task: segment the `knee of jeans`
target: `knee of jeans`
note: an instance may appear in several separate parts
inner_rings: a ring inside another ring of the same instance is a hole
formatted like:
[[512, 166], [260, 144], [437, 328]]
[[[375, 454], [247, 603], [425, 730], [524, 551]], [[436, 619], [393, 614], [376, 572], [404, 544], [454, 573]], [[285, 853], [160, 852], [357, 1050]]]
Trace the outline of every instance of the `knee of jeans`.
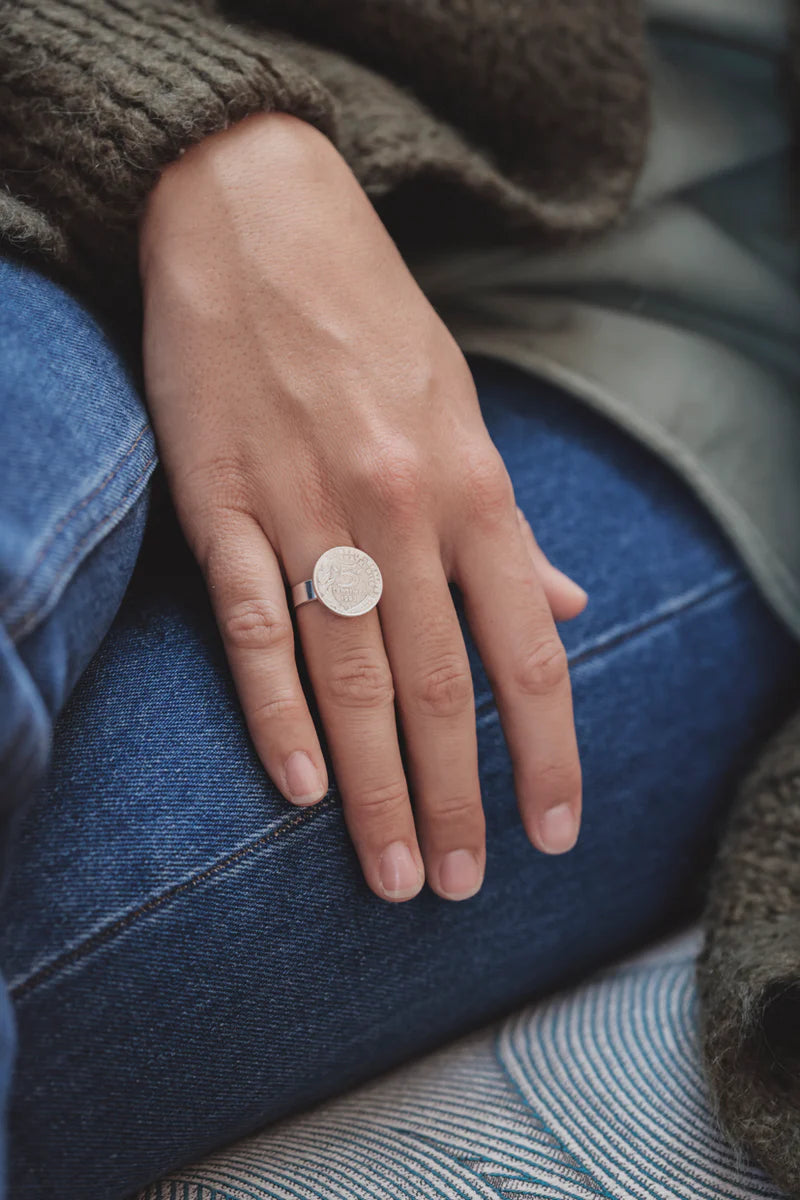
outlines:
[[47, 767], [53, 726], [77, 681], [104, 638], [116, 614], [134, 568], [147, 517], [149, 496], [145, 491], [118, 524], [73, 571], [57, 601], [33, 627], [17, 639], [0, 614], [0, 813], [6, 802], [12, 806], [32, 793]]
[[121, 356], [90, 313], [60, 288], [27, 268], [0, 259], [0, 661], [0, 784], [4, 798], [28, 787], [22, 781], [40, 775], [47, 756], [52, 722], [111, 622], [125, 590], [138, 550], [147, 509], [148, 484], [156, 464], [154, 439], [139, 392]]
[[0, 261], [0, 588], [0, 617], [14, 642], [19, 643], [44, 621], [88, 556], [124, 519], [144, 493], [155, 466], [155, 442], [139, 392], [121, 356], [91, 315], [70, 296], [36, 273]]
[[52, 723], [40, 693], [1, 622], [0, 623], [0, 819], [31, 793], [46, 768], [51, 738]]

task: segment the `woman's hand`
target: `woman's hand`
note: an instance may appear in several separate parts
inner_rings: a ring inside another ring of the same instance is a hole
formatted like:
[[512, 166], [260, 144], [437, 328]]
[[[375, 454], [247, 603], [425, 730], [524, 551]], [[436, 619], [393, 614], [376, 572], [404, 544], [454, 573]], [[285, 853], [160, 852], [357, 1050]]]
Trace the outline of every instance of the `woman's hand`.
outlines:
[[[343, 619], [316, 602], [297, 609], [297, 626], [341, 791], [347, 823], [370, 887], [380, 896], [399, 901], [417, 894], [425, 879], [441, 897], [463, 899], [479, 889], [485, 864], [484, 819], [479, 788], [474, 703], [468, 659], [447, 581], [460, 585], [470, 625], [496, 696], [513, 763], [520, 811], [528, 835], [543, 851], [565, 852], [578, 834], [581, 785], [566, 658], [552, 618], [580, 612], [586, 596], [546, 561], [517, 508], [508, 474], [485, 428], [468, 368], [452, 338], [418, 288], [369, 202], [335, 148], [316, 130], [290, 117], [263, 114], [204, 141], [165, 172], [151, 197], [141, 228], [141, 267], [145, 304], [144, 360], [150, 409], [180, 520], [205, 576], [250, 732], [267, 771], [289, 801], [303, 806], [321, 799], [328, 785], [323, 757], [299, 680], [286, 586], [308, 578], [320, 553], [337, 544], [357, 545], [376, 559], [385, 580], [379, 611]], [[396, 715], [402, 723], [415, 806], [413, 814], [398, 742]]]

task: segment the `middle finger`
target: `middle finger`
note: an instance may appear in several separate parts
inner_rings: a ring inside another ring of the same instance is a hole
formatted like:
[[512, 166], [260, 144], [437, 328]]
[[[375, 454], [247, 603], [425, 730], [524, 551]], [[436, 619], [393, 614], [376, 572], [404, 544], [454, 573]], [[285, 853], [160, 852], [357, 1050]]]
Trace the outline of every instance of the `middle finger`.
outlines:
[[415, 809], [429, 886], [446, 899], [467, 899], [480, 889], [485, 867], [485, 822], [480, 793], [474, 697], [468, 656], [437, 546], [426, 553], [417, 551], [384, 564], [384, 590], [381, 602], [381, 623], [394, 678], [413, 786]]

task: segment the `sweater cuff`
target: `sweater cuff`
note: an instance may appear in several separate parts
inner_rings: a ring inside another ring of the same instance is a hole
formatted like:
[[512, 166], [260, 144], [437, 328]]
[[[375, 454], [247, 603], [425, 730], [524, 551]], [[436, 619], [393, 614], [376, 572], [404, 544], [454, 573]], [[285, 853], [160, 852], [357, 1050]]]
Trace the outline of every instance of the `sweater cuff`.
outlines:
[[[137, 223], [145, 200], [161, 170], [195, 142], [256, 111], [288, 111], [332, 135], [334, 103], [326, 89], [263, 36], [258, 40], [187, 0], [17, 0], [4, 18], [0, 47], [0, 179], [17, 218], [10, 228], [17, 246], [59, 263], [68, 273], [95, 276], [111, 261], [125, 276], [135, 265]], [[37, 215], [26, 222], [25, 212]]]

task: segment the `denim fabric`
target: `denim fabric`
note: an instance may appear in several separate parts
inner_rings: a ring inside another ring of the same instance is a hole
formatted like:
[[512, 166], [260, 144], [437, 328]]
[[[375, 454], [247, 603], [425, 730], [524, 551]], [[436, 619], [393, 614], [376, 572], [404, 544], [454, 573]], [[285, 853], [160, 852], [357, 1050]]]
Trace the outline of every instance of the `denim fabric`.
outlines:
[[[18, 831], [0, 930], [0, 963], [13, 996], [19, 1040], [10, 1125], [11, 1200], [115, 1200], [178, 1164], [442, 1042], [634, 946], [695, 906], [735, 776], [796, 688], [800, 651], [761, 600], [734, 553], [682, 482], [618, 429], [554, 389], [494, 364], [474, 364], [486, 420], [514, 480], [517, 495], [547, 553], [591, 593], [587, 612], [562, 629], [571, 662], [585, 779], [586, 818], [577, 848], [564, 858], [548, 858], [531, 849], [517, 820], [509, 761], [489, 687], [471, 643], [489, 852], [485, 886], [466, 904], [447, 903], [427, 891], [408, 905], [389, 905], [368, 892], [346, 833], [335, 787], [317, 808], [297, 812], [282, 799], [261, 770], [246, 736], [201, 580], [173, 530], [152, 527], [132, 588], [57, 727], [51, 775]], [[127, 434], [117, 441], [115, 421], [99, 477], [104, 480], [138, 437], [139, 403], [129, 392]], [[92, 387], [121, 397], [102, 375], [118, 368], [106, 361], [91, 363]], [[45, 464], [57, 452], [31, 431]]]
[[[127, 372], [95, 321], [70, 297], [38, 274], [0, 259], [0, 850], [5, 861], [12, 841], [11, 827], [47, 769], [53, 724], [79, 676], [103, 638], [119, 606], [136, 559], [147, 513], [147, 482], [155, 466], [154, 440], [140, 399]], [[0, 986], [0, 1167], [5, 1160], [5, 1105], [15, 1040], [12, 1008], [5, 988]]]
[[29, 794], [46, 766], [53, 720], [113, 620], [133, 568], [146, 516], [146, 485], [155, 465], [154, 440], [140, 399], [126, 371], [95, 322], [66, 294], [34, 273], [0, 259], [0, 714], [0, 802], [5, 809]]

